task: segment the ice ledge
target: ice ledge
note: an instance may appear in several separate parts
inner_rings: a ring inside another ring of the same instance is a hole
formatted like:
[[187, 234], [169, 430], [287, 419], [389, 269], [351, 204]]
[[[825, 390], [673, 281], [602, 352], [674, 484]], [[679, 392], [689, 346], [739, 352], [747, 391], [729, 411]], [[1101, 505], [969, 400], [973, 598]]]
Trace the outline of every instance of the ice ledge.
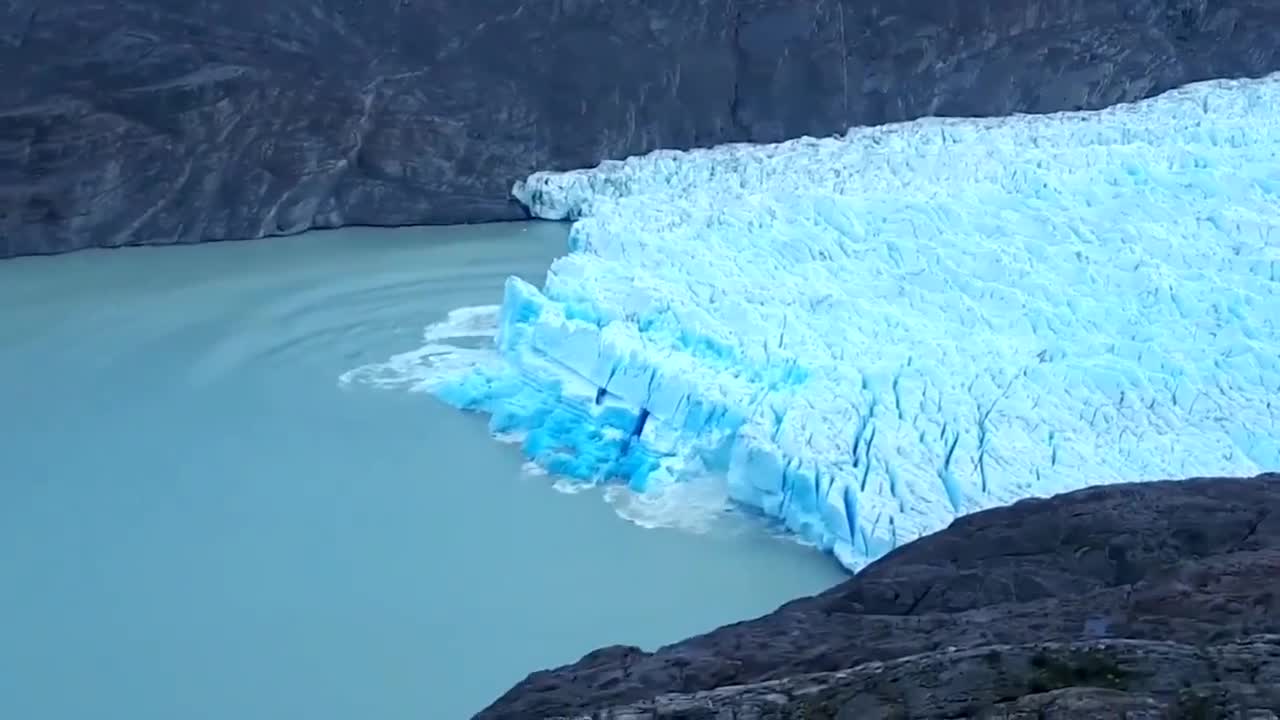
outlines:
[[733, 500], [776, 520], [855, 570], [888, 550], [974, 510], [1099, 483], [1201, 475], [1247, 475], [1280, 468], [1280, 80], [1203, 82], [1147, 101], [1099, 112], [977, 120], [932, 120], [851, 131], [843, 138], [653, 154], [584, 171], [536, 174], [515, 191], [540, 217], [575, 218], [569, 255], [554, 263], [542, 290], [513, 277], [507, 284], [498, 326], [499, 363], [483, 365], [436, 387], [438, 395], [459, 407], [488, 412], [494, 432], [524, 434], [524, 452], [546, 469], [587, 482], [624, 482], [641, 491], [706, 473], [724, 474]]

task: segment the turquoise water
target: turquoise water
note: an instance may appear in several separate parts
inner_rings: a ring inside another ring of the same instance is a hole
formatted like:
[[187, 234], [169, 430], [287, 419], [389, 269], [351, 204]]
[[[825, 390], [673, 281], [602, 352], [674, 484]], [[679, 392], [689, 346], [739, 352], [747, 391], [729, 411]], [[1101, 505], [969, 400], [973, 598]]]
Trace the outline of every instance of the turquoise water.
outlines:
[[600, 644], [627, 643], [650, 647], [770, 610], [791, 597], [823, 589], [842, 577], [833, 561], [748, 523], [720, 523], [710, 533], [638, 527], [597, 491], [571, 495], [552, 490], [553, 479], [526, 473], [517, 448], [492, 441], [481, 417], [463, 415], [422, 394], [338, 383], [344, 371], [419, 346], [421, 329], [455, 307], [497, 302], [508, 273], [539, 283], [550, 261], [565, 250], [560, 225], [494, 225], [465, 228], [336, 231], [256, 242], [82, 253], [0, 262], [0, 717], [28, 720], [442, 719], [467, 717], [532, 669], [568, 662]]

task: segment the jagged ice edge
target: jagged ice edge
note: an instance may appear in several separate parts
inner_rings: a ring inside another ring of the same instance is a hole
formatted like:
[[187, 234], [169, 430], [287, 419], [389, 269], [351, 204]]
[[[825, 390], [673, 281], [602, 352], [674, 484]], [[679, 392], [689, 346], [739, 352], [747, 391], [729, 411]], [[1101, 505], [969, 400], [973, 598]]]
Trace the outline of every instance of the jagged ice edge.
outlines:
[[[841, 138], [651, 154], [582, 171], [536, 174], [514, 191], [541, 218], [574, 218], [569, 255], [554, 264], [542, 291], [514, 277], [507, 283], [498, 325], [497, 349], [506, 362], [450, 375], [433, 392], [459, 407], [489, 412], [494, 433], [524, 432], [524, 453], [550, 471], [589, 482], [622, 481], [641, 491], [703, 473], [726, 473], [733, 499], [777, 520], [855, 569], [892, 548], [976, 509], [1092, 484], [1206, 473], [1249, 473], [1280, 467], [1278, 446], [1280, 233], [1276, 233], [1279, 84], [1275, 76], [1256, 81], [1213, 81], [1104, 111], [982, 120], [933, 119], [851, 131]], [[1072, 264], [1070, 254], [1129, 265], [1123, 271]], [[941, 260], [962, 265], [963, 274], [939, 270]], [[832, 321], [843, 316], [864, 323], [851, 330]], [[1113, 308], [1097, 299], [1108, 292], [1119, 299]], [[1177, 236], [1179, 225], [1197, 225], [1188, 237]], [[758, 302], [766, 292], [788, 303]], [[1021, 304], [1012, 317], [1000, 305]], [[1047, 229], [1055, 243], [1036, 240]]]

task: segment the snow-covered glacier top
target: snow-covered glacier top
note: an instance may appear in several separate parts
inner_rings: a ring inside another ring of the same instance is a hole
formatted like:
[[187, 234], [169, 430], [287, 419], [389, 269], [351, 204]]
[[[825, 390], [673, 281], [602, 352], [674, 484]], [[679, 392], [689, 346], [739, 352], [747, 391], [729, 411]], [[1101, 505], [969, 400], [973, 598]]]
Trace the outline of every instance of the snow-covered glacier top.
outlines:
[[686, 152], [662, 151], [581, 171], [536, 174], [514, 191], [541, 218], [572, 218], [571, 252], [553, 265], [542, 289], [511, 278], [498, 322], [499, 362], [455, 363], [433, 388], [451, 403], [492, 413], [494, 431], [521, 431], [529, 457], [552, 471], [594, 482], [621, 479], [641, 491], [703, 474], [725, 474], [731, 498], [774, 519], [855, 569], [900, 544], [978, 509], [1094, 484], [1280, 469], [1280, 77], [1203, 83], [1106, 111], [985, 119], [929, 119], [765, 146], [736, 145]]

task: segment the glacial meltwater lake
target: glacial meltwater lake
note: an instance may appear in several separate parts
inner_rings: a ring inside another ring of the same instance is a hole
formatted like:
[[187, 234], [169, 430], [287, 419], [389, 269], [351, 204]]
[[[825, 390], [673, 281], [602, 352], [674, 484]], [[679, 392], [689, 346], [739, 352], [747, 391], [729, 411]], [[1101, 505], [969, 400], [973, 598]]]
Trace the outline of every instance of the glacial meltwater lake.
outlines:
[[451, 228], [351, 229], [252, 242], [88, 252], [0, 262], [0, 718], [19, 720], [446, 720], [466, 718], [532, 670], [568, 662], [598, 646], [622, 642], [648, 648], [768, 611], [792, 597], [821, 590], [843, 577], [834, 560], [747, 523], [734, 532], [646, 529], [624, 519], [600, 491], [566, 494], [551, 489], [554, 479], [525, 472], [518, 448], [492, 440], [482, 417], [457, 412], [425, 394], [338, 383], [344, 371], [419, 347], [422, 328], [460, 306], [497, 303], [510, 273], [539, 284], [551, 260], [565, 251], [565, 225], [508, 224]]

